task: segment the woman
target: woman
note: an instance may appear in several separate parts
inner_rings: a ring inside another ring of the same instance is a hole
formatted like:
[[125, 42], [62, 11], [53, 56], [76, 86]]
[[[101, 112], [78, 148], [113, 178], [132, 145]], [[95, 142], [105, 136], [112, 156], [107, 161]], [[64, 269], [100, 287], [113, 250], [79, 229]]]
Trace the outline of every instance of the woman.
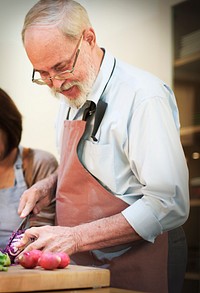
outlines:
[[[20, 198], [24, 191], [38, 181], [53, 173], [57, 169], [58, 165], [57, 161], [53, 155], [45, 151], [36, 149], [26, 148], [20, 145], [22, 130], [22, 116], [12, 99], [5, 91], [0, 88], [0, 212], [0, 249], [4, 249], [12, 233], [18, 226], [22, 219], [18, 215], [17, 211]], [[53, 200], [50, 205], [35, 216], [30, 219], [30, 226], [41, 226], [46, 224], [50, 225], [54, 225], [54, 209], [55, 205]]]

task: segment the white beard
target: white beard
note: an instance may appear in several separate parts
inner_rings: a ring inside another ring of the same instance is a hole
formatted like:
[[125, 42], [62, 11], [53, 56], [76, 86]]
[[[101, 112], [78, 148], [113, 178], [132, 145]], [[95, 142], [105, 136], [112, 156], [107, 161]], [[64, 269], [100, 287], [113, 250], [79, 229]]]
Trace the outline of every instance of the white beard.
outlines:
[[79, 96], [75, 99], [71, 99], [66, 96], [65, 97], [70, 107], [79, 108], [85, 103], [89, 94], [91, 93], [92, 87], [95, 81], [96, 77], [95, 67], [94, 66], [89, 56], [87, 56], [85, 64], [85, 68], [88, 68], [88, 75], [85, 81], [81, 82], [77, 81], [73, 81], [70, 83], [63, 84], [60, 89], [55, 88], [51, 88], [51, 90], [56, 97], [59, 92], [59, 94], [61, 93], [62, 95], [62, 91], [66, 90], [73, 86], [77, 86], [79, 88], [80, 92]]

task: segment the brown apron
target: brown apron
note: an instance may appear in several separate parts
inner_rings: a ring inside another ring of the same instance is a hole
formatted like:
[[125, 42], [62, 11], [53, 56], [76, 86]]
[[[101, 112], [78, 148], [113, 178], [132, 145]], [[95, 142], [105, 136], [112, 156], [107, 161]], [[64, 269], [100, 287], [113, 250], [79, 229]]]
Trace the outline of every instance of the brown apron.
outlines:
[[[93, 221], [119, 213], [129, 205], [115, 196], [108, 191], [84, 168], [79, 159], [77, 153], [78, 144], [84, 133], [86, 125], [86, 121], [72, 121], [66, 120], [64, 124], [63, 139], [57, 189], [57, 207], [56, 205], [57, 225], [74, 227], [73, 226]], [[77, 265], [95, 266], [110, 269], [111, 275], [111, 287], [113, 287], [157, 293], [168, 293], [167, 265], [168, 251], [168, 232], [157, 237], [154, 244], [144, 240], [99, 250], [95, 250], [87, 252], [78, 253], [71, 256], [71, 258]]]

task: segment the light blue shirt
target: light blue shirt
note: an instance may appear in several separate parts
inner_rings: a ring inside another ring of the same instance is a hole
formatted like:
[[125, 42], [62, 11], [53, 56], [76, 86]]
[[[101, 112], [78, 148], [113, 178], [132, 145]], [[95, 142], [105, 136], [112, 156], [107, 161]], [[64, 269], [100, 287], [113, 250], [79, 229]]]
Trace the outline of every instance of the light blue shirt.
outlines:
[[[171, 89], [161, 80], [149, 73], [124, 63], [116, 59], [116, 65], [110, 80], [101, 99], [105, 101], [108, 105], [106, 112], [96, 135], [97, 143], [90, 136], [91, 129], [89, 126], [88, 137], [84, 142], [83, 151], [80, 158], [84, 166], [112, 193], [131, 205], [121, 213], [141, 237], [151, 242], [160, 234], [181, 225], [186, 221], [189, 211], [188, 170], [180, 139], [179, 130], [179, 116], [175, 98]], [[88, 99], [97, 103], [110, 76], [114, 65], [114, 57], [105, 50], [105, 55], [91, 94]], [[66, 118], [68, 107], [66, 100], [62, 97], [56, 122], [58, 150], [61, 146], [63, 122]], [[70, 113], [70, 119], [81, 119], [84, 107], [80, 109], [72, 109]]]

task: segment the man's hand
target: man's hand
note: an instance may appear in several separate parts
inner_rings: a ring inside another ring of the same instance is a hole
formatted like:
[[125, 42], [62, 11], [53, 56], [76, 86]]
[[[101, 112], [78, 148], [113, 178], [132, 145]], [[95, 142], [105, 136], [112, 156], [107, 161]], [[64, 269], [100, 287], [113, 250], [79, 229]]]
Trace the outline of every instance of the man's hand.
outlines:
[[55, 172], [55, 173], [44, 179], [36, 183], [31, 187], [24, 192], [21, 197], [18, 209], [18, 214], [23, 218], [27, 216], [32, 210], [34, 214], [35, 214], [39, 213], [42, 209], [50, 204], [52, 200], [55, 196], [56, 185], [57, 181], [57, 172]]
[[21, 247], [25, 247], [24, 251], [22, 252], [27, 252], [36, 249], [47, 251], [56, 252], [65, 252], [70, 255], [78, 251], [76, 250], [78, 239], [75, 235], [73, 228], [68, 227], [54, 226], [44, 226], [42, 227], [33, 227], [26, 230], [23, 237], [20, 241], [21, 242], [16, 243], [16, 247], [20, 248]]
[[[16, 247], [25, 247], [24, 251], [29, 251], [33, 249], [37, 249], [46, 251], [59, 252], [65, 252], [70, 255], [79, 252], [87, 251], [95, 249], [99, 249], [103, 248], [127, 243], [137, 241], [142, 239], [129, 224], [126, 220], [121, 213], [110, 217], [97, 220], [93, 222], [87, 223], [72, 227], [54, 226], [33, 227], [26, 230], [23, 237], [20, 242], [16, 244]], [[35, 239], [32, 243], [32, 239]]]

